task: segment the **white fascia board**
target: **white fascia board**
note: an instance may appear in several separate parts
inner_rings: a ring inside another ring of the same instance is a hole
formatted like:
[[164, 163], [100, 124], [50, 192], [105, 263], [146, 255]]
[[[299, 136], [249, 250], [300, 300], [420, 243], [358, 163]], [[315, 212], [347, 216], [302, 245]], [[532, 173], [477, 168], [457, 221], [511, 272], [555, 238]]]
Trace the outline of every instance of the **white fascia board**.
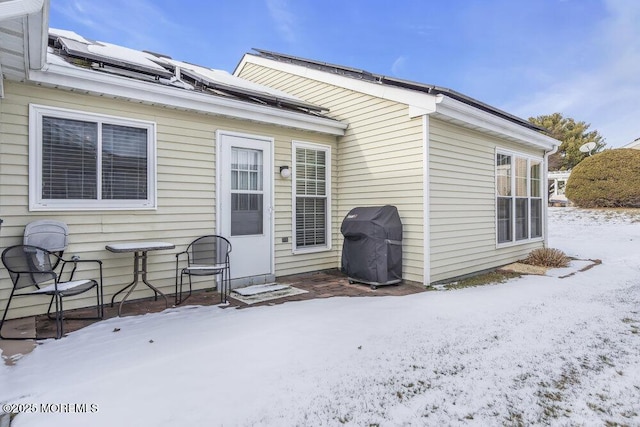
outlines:
[[344, 135], [347, 124], [331, 119], [307, 115], [214, 96], [132, 79], [107, 74], [65, 65], [49, 64], [41, 71], [29, 71], [29, 81], [45, 86], [83, 91], [118, 98], [135, 100], [140, 102], [215, 115], [247, 120], [339, 136]]
[[45, 0], [10, 0], [8, 1], [0, 2], [0, 21], [21, 17], [42, 11], [45, 4]]
[[245, 65], [249, 63], [274, 69], [291, 74], [372, 96], [408, 105], [410, 118], [432, 113], [436, 111], [436, 97], [425, 93], [390, 86], [368, 81], [360, 80], [302, 66], [273, 60], [249, 54], [245, 54], [233, 74], [238, 76]]
[[496, 133], [509, 139], [547, 151], [556, 149], [560, 141], [535, 131], [489, 113], [463, 103], [443, 95], [437, 95], [437, 101], [436, 114], [471, 126], [490, 133]]

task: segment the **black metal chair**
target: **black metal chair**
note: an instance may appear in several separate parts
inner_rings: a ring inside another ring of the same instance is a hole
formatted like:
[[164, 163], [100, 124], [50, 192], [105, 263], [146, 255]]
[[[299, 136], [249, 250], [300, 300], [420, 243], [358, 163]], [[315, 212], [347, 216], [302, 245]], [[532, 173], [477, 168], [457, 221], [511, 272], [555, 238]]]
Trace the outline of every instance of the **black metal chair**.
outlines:
[[[80, 294], [95, 289], [97, 301], [96, 306], [96, 317], [76, 317], [67, 319], [80, 320], [103, 319], [102, 261], [96, 260], [74, 260], [68, 261], [56, 254], [40, 247], [29, 245], [15, 245], [5, 249], [1, 256], [2, 262], [8, 271], [13, 284], [12, 290], [0, 324], [0, 339], [37, 339], [37, 337], [5, 337], [1, 333], [13, 297], [43, 295], [52, 297], [47, 312], [49, 318], [56, 321], [56, 340], [64, 335], [63, 322], [63, 298]], [[87, 279], [73, 280], [73, 275], [78, 263], [94, 262], [98, 264], [99, 270], [99, 280]], [[68, 264], [72, 264], [73, 268], [68, 281], [62, 281], [61, 278]], [[55, 302], [55, 317], [51, 317], [51, 309]], [[55, 265], [60, 265], [60, 272], [54, 271]]]
[[[230, 288], [230, 259], [229, 255], [232, 249], [231, 244], [226, 238], [216, 235], [206, 235], [198, 238], [189, 244], [185, 251], [176, 254], [176, 291], [175, 304], [178, 305], [187, 299], [192, 293], [192, 276], [221, 276], [221, 280], [217, 282], [217, 286], [221, 294], [221, 303], [226, 303]], [[183, 298], [183, 279], [186, 274], [189, 278], [189, 292], [187, 296]], [[180, 261], [184, 259], [186, 255], [187, 266], [180, 270]]]

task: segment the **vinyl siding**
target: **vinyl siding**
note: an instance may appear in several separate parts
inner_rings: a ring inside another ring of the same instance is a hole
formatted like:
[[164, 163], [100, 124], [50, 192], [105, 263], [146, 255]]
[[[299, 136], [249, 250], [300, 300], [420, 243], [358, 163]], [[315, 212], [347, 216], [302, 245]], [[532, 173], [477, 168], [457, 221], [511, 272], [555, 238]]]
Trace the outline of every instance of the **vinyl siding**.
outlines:
[[[24, 226], [29, 222], [43, 217], [65, 221], [70, 227], [70, 245], [65, 254], [78, 254], [83, 259], [102, 259], [104, 266], [105, 301], [132, 279], [133, 254], [113, 254], [104, 249], [109, 242], [137, 240], [160, 240], [175, 243], [176, 250], [152, 252], [149, 257], [149, 279], [167, 294], [173, 294], [175, 279], [175, 254], [199, 235], [216, 233], [215, 156], [215, 132], [219, 129], [275, 138], [274, 158], [275, 274], [283, 275], [337, 267], [338, 248], [326, 252], [293, 256], [291, 243], [282, 243], [283, 237], [292, 237], [291, 202], [291, 181], [279, 177], [279, 165], [291, 165], [291, 141], [296, 140], [330, 145], [335, 158], [335, 137], [292, 129], [177, 110], [5, 81], [5, 98], [0, 99], [0, 216], [4, 221], [1, 231], [1, 249], [21, 242]], [[28, 212], [28, 108], [30, 103], [150, 121], [157, 123], [157, 210], [42, 212]], [[9, 315], [13, 318], [45, 312], [46, 308], [42, 298], [24, 298], [14, 299]], [[3, 310], [10, 293], [10, 281], [4, 267], [0, 272], [0, 309]], [[93, 302], [89, 297], [69, 300], [65, 308], [89, 305]], [[144, 286], [139, 286], [130, 299], [147, 297], [153, 294]], [[211, 287], [210, 278], [197, 284], [199, 288]], [[334, 187], [331, 194], [335, 198], [337, 171], [334, 167]], [[335, 230], [339, 229], [339, 220], [332, 223], [335, 244]]]
[[330, 109], [329, 116], [349, 123], [345, 137], [340, 137], [337, 149], [337, 186], [338, 190], [337, 207], [335, 242], [342, 243], [343, 238], [339, 232], [339, 226], [350, 209], [360, 206], [395, 205], [398, 209], [404, 226], [403, 255], [403, 277], [408, 280], [424, 282], [423, 261], [424, 236], [423, 231], [424, 218], [423, 199], [423, 138], [421, 118], [410, 119], [405, 105], [272, 69], [249, 63], [240, 72], [241, 77], [285, 91], [307, 101]]
[[430, 241], [431, 281], [434, 282], [507, 264], [523, 258], [533, 249], [542, 246], [542, 242], [531, 242], [496, 248], [495, 161], [496, 147], [543, 158], [544, 152], [525, 148], [516, 144], [457, 126], [442, 120], [431, 118], [429, 139], [430, 175], [430, 216], [431, 230]]

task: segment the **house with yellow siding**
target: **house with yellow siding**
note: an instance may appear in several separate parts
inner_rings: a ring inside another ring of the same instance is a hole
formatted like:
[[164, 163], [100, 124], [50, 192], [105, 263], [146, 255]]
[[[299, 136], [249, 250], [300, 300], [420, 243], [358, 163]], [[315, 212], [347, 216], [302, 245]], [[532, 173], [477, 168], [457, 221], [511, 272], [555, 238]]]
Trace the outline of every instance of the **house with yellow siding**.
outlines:
[[[283, 92], [244, 80], [231, 74], [177, 61], [162, 55], [136, 51], [86, 39], [72, 32], [48, 28], [48, 1], [0, 1], [0, 219], [0, 250], [22, 242], [25, 224], [41, 218], [63, 221], [69, 226], [69, 245], [64, 254], [103, 261], [105, 302], [131, 280], [133, 255], [106, 251], [107, 244], [136, 241], [164, 241], [175, 245], [175, 251], [150, 252], [148, 262], [149, 280], [166, 294], [174, 293], [176, 254], [201, 235], [218, 234], [228, 237], [232, 244], [231, 261], [232, 287], [273, 281], [274, 277], [336, 267], [340, 249], [336, 244], [340, 221], [334, 201], [337, 197], [337, 138], [343, 135], [347, 124], [326, 116], [326, 108], [310, 104]], [[292, 251], [292, 186], [302, 184], [315, 188], [303, 217], [307, 224]], [[46, 299], [25, 297], [13, 300], [9, 318], [47, 312]], [[12, 290], [6, 269], [0, 267], [0, 317]], [[294, 165], [313, 172], [313, 178], [284, 178]], [[69, 309], [94, 303], [90, 297], [70, 300], [64, 306]], [[130, 299], [153, 296], [147, 287], [138, 286]], [[196, 284], [198, 288], [212, 287], [211, 277]]]
[[[0, 219], [0, 250], [22, 242], [25, 224], [41, 218], [66, 222], [70, 233], [67, 255], [103, 261], [105, 302], [131, 280], [131, 255], [108, 252], [105, 245], [135, 241], [164, 241], [175, 245], [175, 251], [156, 251], [148, 258], [149, 279], [165, 293], [173, 293], [175, 282], [175, 254], [201, 235], [220, 234], [230, 239], [232, 287], [270, 282], [283, 275], [340, 268], [342, 241], [340, 225], [352, 207], [396, 205], [403, 223], [403, 280], [428, 284], [500, 266], [524, 257], [530, 250], [546, 245], [546, 160], [559, 144], [530, 123], [448, 89], [388, 78], [357, 70], [265, 51], [245, 55], [233, 74], [182, 62], [161, 54], [137, 51], [85, 38], [73, 32], [48, 28], [48, 0], [14, 0], [0, 3]], [[23, 298], [12, 303], [10, 318], [47, 312], [42, 300]], [[12, 289], [6, 269], [0, 269], [0, 307], [3, 311]], [[81, 298], [69, 302], [64, 308], [88, 306], [93, 301]], [[139, 286], [131, 298], [149, 297], [151, 290]], [[196, 288], [212, 287], [210, 281], [197, 281]]]
[[403, 252], [403, 279], [429, 284], [501, 266], [525, 257], [531, 250], [545, 245], [547, 236], [547, 200], [546, 181], [548, 156], [556, 150], [560, 142], [543, 134], [544, 130], [524, 120], [449, 89], [392, 78], [349, 67], [257, 49], [244, 56], [234, 72], [236, 76], [286, 92], [303, 100], [327, 108], [327, 116], [348, 124], [345, 135], [337, 138], [337, 196], [332, 205], [337, 208], [338, 217], [343, 217], [354, 207], [390, 204], [397, 207], [404, 225]]

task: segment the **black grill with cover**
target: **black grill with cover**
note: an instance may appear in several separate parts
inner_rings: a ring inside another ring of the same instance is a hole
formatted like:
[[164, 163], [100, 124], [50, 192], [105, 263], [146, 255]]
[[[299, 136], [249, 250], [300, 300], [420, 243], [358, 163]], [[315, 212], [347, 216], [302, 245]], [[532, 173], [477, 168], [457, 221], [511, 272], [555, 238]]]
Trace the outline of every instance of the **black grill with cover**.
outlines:
[[342, 254], [342, 272], [348, 275], [350, 283], [357, 282], [369, 284], [374, 290], [377, 286], [395, 284], [401, 282], [402, 278], [402, 223], [396, 207], [387, 205], [374, 207], [356, 207], [347, 214], [342, 223], [341, 229], [344, 239]]

